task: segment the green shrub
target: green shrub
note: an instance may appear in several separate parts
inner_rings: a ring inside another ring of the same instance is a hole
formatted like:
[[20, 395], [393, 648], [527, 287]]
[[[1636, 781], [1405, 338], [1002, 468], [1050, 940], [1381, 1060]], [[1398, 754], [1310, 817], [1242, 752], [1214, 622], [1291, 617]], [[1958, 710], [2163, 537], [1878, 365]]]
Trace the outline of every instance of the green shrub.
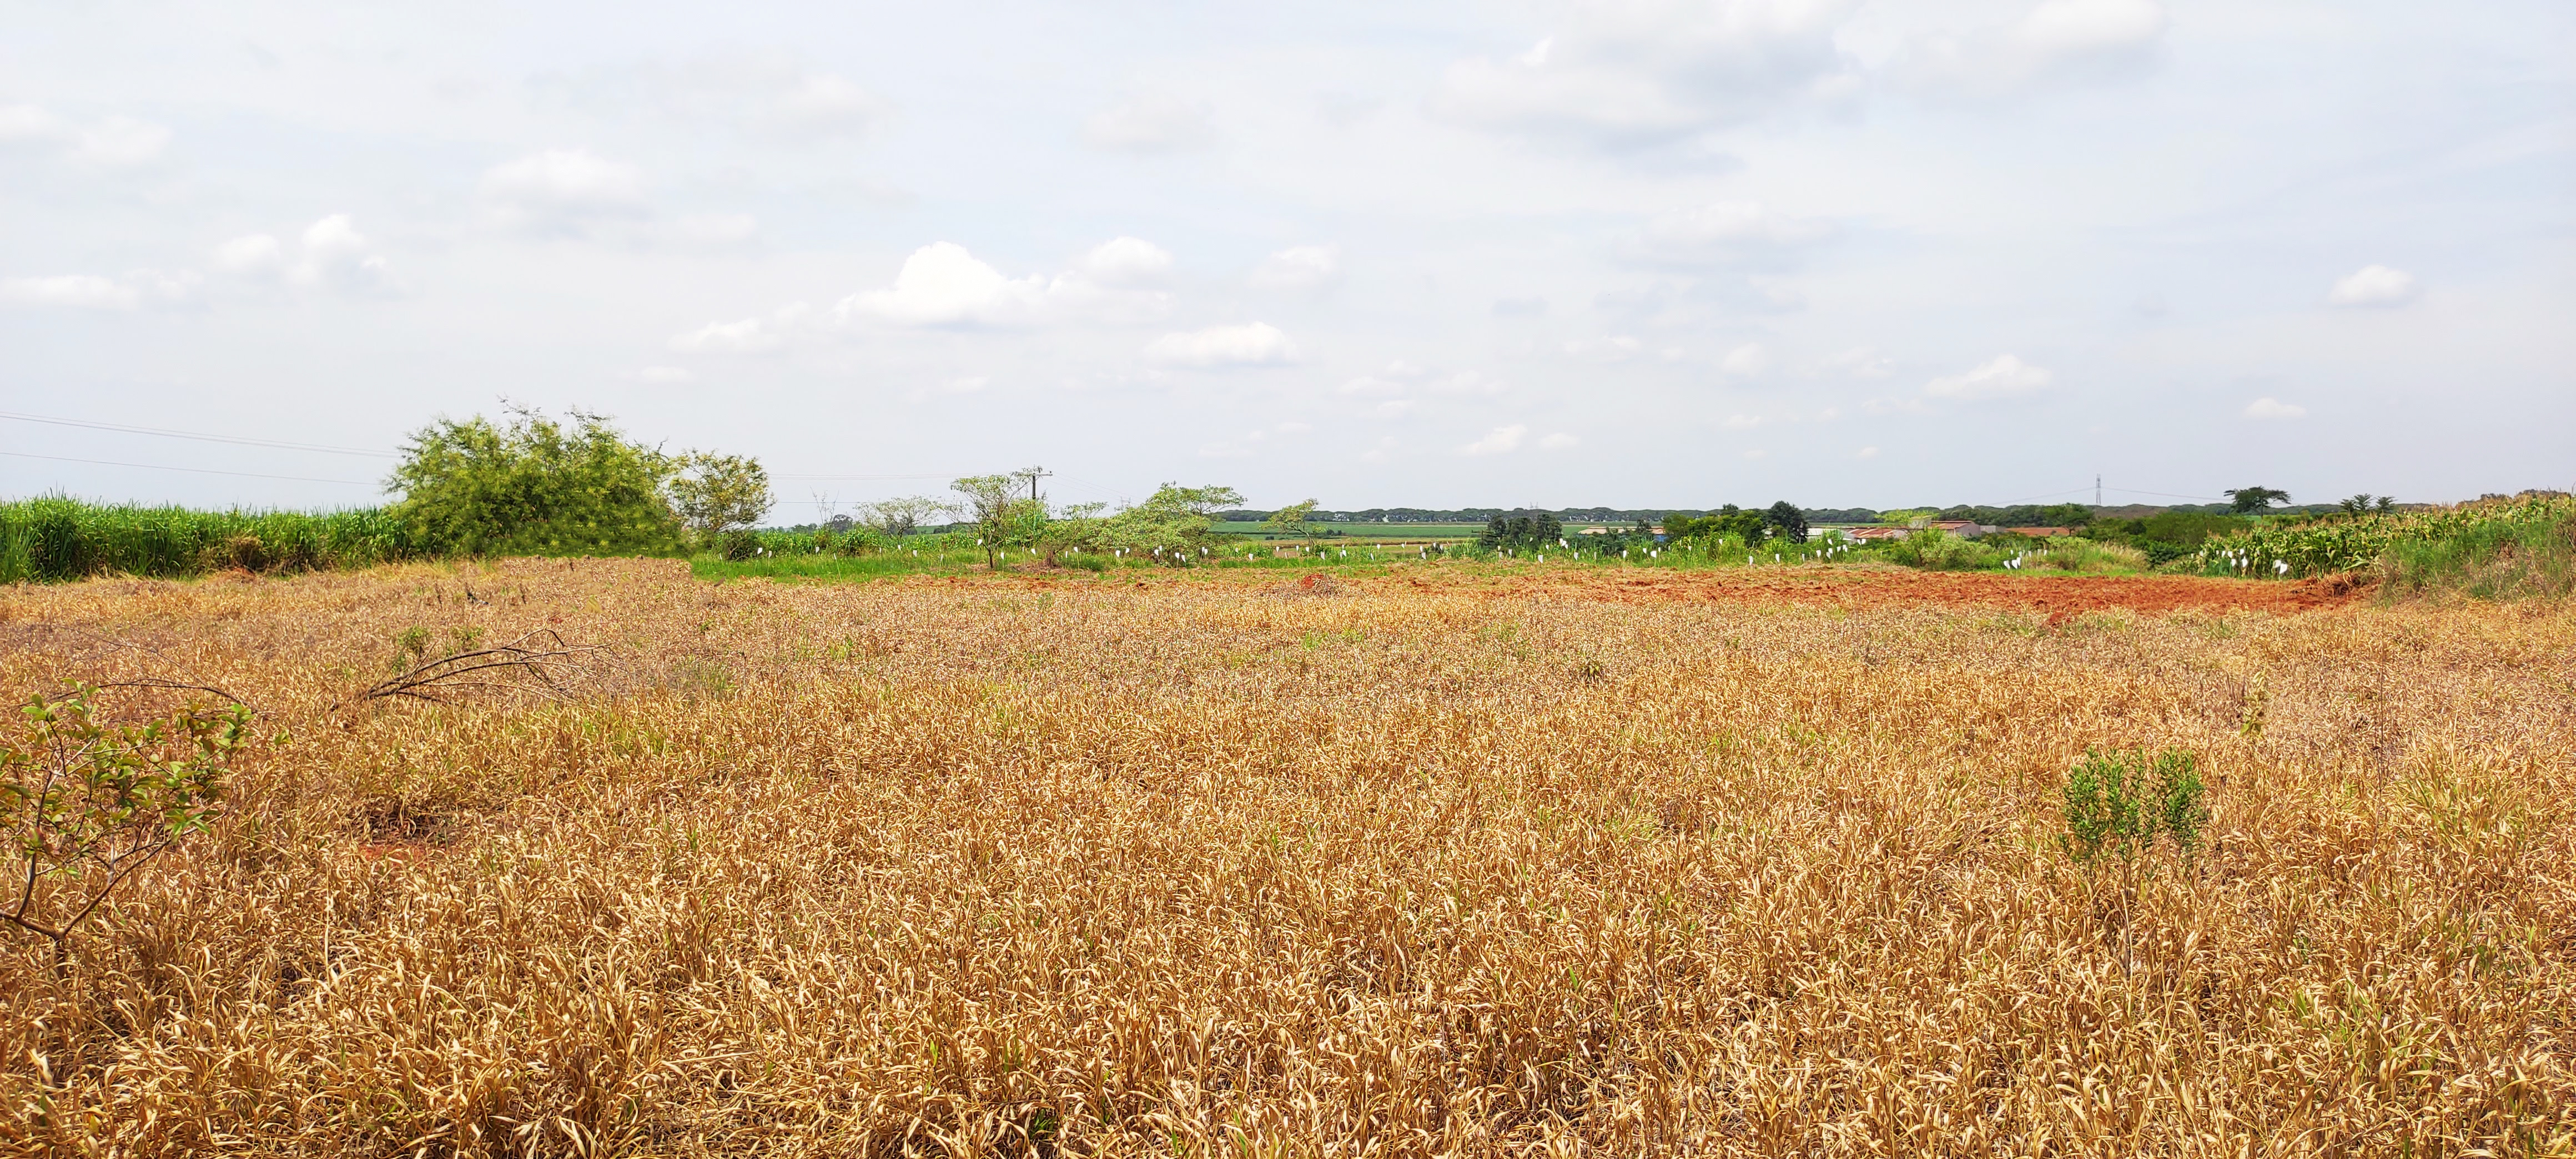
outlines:
[[601, 416], [575, 412], [571, 430], [537, 412], [520, 410], [506, 427], [479, 417], [465, 421], [443, 419], [416, 433], [390, 480], [405, 493], [396, 510], [417, 539], [447, 553], [471, 555], [562, 555], [667, 553], [678, 548], [683, 523], [664, 490], [688, 460], [628, 441]]
[[2003, 556], [1974, 541], [1957, 537], [1936, 529], [1918, 530], [1904, 539], [1893, 541], [1882, 551], [1886, 559], [1906, 566], [1930, 570], [1965, 570], [1997, 566]]
[[717, 539], [718, 554], [725, 560], [737, 562], [754, 558], [761, 554], [764, 546], [760, 534], [749, 530], [733, 530], [722, 533]]
[[2195, 850], [2208, 817], [2203, 786], [2196, 773], [2196, 759], [2188, 753], [2165, 749], [2150, 756], [2144, 749], [2104, 751], [2090, 748], [2070, 771], [2064, 791], [2062, 845], [2075, 860], [2089, 864], [2107, 850], [2127, 858], [2165, 835], [2186, 855]]

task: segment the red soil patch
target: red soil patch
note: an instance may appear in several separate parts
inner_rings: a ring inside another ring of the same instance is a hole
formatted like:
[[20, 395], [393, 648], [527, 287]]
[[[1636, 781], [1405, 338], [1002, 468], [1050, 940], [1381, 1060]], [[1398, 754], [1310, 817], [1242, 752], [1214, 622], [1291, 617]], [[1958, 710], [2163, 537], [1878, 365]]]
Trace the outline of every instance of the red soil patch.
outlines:
[[1515, 577], [1486, 590], [1498, 596], [1528, 596], [1639, 603], [1668, 601], [1743, 604], [1796, 604], [1856, 609], [1914, 605], [1990, 607], [2043, 613], [2052, 626], [2086, 613], [2119, 609], [2156, 615], [2191, 610], [2220, 612], [2242, 610], [2287, 614], [2337, 606], [2359, 598], [2366, 588], [2340, 576], [2295, 583], [2192, 577], [2041, 576], [1880, 571], [1804, 570], [1664, 572], [1570, 571]]

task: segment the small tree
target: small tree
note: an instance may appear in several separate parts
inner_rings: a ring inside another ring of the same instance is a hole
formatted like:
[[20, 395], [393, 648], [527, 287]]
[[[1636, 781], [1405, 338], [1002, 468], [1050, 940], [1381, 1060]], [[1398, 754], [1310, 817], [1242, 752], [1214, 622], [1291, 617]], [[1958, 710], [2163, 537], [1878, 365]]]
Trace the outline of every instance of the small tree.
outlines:
[[911, 496], [866, 504], [857, 509], [860, 520], [879, 533], [890, 538], [901, 538], [915, 533], [925, 523], [942, 515], [953, 519], [960, 509], [955, 503], [927, 496]]
[[22, 735], [0, 743], [0, 821], [20, 869], [8, 897], [0, 900], [0, 920], [52, 941], [57, 965], [64, 962], [72, 935], [117, 888], [178, 840], [209, 829], [219, 810], [221, 773], [247, 738], [249, 710], [187, 711], [139, 726], [101, 723], [89, 700], [94, 689], [85, 686], [56, 701], [36, 700], [21, 709], [28, 726]]
[[1265, 529], [1277, 535], [1303, 537], [1311, 550], [1314, 529], [1313, 516], [1318, 504], [1317, 500], [1311, 498], [1275, 511], [1264, 520]]
[[2291, 496], [2286, 491], [2260, 486], [2253, 486], [2223, 491], [2231, 499], [2231, 512], [2238, 514], [2250, 514], [2263, 512], [2274, 506], [2290, 502]]
[[1043, 532], [1047, 520], [1042, 503], [1019, 496], [1026, 476], [1007, 474], [967, 477], [954, 480], [951, 488], [966, 496], [968, 511], [974, 520], [987, 556], [988, 568], [998, 566], [998, 553], [1004, 548], [1030, 542]]
[[1808, 541], [1808, 525], [1805, 517], [1800, 509], [1786, 500], [1776, 502], [1763, 513], [1763, 521], [1792, 543], [1802, 544]]
[[712, 540], [728, 531], [752, 526], [770, 509], [774, 501], [765, 470], [755, 459], [693, 452], [674, 461], [680, 469], [666, 484], [673, 506], [687, 525], [703, 538]]

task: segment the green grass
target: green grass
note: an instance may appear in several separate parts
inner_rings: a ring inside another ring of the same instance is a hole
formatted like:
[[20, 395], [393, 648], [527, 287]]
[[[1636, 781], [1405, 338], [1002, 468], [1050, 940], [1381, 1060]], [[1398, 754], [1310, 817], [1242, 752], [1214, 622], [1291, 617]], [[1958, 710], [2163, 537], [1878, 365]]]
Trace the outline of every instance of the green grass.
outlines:
[[381, 507], [324, 513], [277, 511], [200, 511], [171, 506], [101, 505], [60, 497], [0, 503], [0, 582], [61, 582], [108, 575], [182, 579], [234, 568], [258, 572], [285, 572], [360, 566], [424, 557], [398, 520]]

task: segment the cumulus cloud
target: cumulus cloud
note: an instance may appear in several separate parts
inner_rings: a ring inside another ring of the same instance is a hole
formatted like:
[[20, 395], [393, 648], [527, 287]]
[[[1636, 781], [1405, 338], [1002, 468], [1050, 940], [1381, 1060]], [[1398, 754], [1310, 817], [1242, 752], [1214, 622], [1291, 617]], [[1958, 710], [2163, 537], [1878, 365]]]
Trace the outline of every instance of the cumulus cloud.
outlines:
[[638, 167], [578, 149], [552, 149], [494, 166], [483, 175], [477, 192], [488, 210], [502, 225], [543, 233], [566, 234], [583, 232], [589, 225], [604, 220], [641, 218], [649, 215], [644, 174]]
[[1309, 245], [1286, 248], [1269, 255], [1253, 272], [1249, 281], [1255, 288], [1279, 290], [1304, 291], [1319, 289], [1338, 281], [1341, 271], [1339, 247], [1331, 245]]
[[1556, 432], [1546, 436], [1539, 441], [1538, 446], [1544, 450], [1558, 450], [1570, 448], [1579, 444], [1581, 440], [1577, 436], [1564, 432]]
[[1096, 149], [1139, 154], [1164, 154], [1200, 150], [1214, 145], [1218, 135], [1207, 108], [1166, 93], [1143, 93], [1094, 114], [1083, 122], [1082, 139]]
[[2039, 82], [2054, 80], [2095, 80], [2132, 73], [2151, 62], [2170, 20], [2159, 0], [2043, 0], [2011, 25], [1921, 36], [1908, 45], [1893, 69], [1899, 81], [1919, 91], [1971, 96], [2000, 96]]
[[232, 275], [257, 278], [278, 276], [286, 270], [287, 262], [284, 247], [275, 236], [263, 233], [236, 237], [218, 245], [212, 253], [213, 264], [218, 271]]
[[387, 261], [356, 228], [350, 215], [331, 215], [315, 222], [300, 235], [302, 258], [287, 272], [292, 281], [300, 285], [321, 287], [352, 297], [387, 296], [402, 291]]
[[1861, 447], [1855, 452], [1853, 457], [1864, 460], [1874, 458], [1880, 453], [1880, 448], [1874, 445]]
[[1473, 456], [1494, 455], [1512, 452], [1520, 447], [1529, 431], [1525, 424], [1514, 424], [1491, 429], [1483, 438], [1456, 448], [1459, 454]]
[[693, 353], [763, 353], [775, 350], [784, 345], [810, 312], [802, 302], [781, 309], [766, 317], [756, 316], [729, 322], [712, 323], [672, 338], [668, 346], [675, 351]]
[[1199, 368], [1278, 365], [1293, 361], [1298, 351], [1285, 333], [1265, 323], [1254, 322], [1242, 325], [1216, 325], [1193, 331], [1170, 333], [1154, 340], [1143, 351], [1145, 359], [1164, 365]]
[[1106, 287], [1127, 287], [1156, 284], [1168, 278], [1175, 264], [1172, 254], [1158, 245], [1132, 236], [1123, 236], [1097, 246], [1084, 256], [1078, 267], [1083, 274]]
[[1114, 321], [1147, 321], [1169, 313], [1171, 295], [1143, 287], [1162, 278], [1172, 265], [1171, 254], [1144, 240], [1124, 236], [1095, 248], [1070, 272], [1010, 278], [957, 244], [939, 241], [910, 254], [890, 288], [851, 295], [836, 306], [835, 314], [919, 327], [1018, 327], [1078, 316]]
[[2245, 418], [2257, 420], [2281, 420], [2302, 418], [2307, 412], [2304, 407], [2286, 403], [2270, 397], [2263, 397], [2251, 402], [2242, 412]]
[[1835, 31], [1858, 5], [1856, 0], [1620, 0], [1572, 8], [1563, 24], [1529, 50], [1509, 59], [1474, 58], [1450, 65], [1429, 101], [1432, 114], [1457, 123], [1608, 148], [1660, 145], [1746, 121], [1821, 96], [1832, 96], [1851, 85], [1850, 66], [1835, 44]]
[[2024, 362], [2014, 355], [2004, 354], [1961, 374], [1936, 378], [1926, 384], [1925, 393], [1933, 397], [1967, 401], [1989, 400], [2030, 394], [2045, 389], [2054, 377], [2048, 370]]
[[2328, 304], [2340, 307], [2386, 307], [2402, 305], [2414, 300], [2419, 292], [2418, 284], [2411, 274], [2373, 263], [2336, 281], [2328, 293]]
[[1735, 265], [1774, 268], [1786, 265], [1797, 253], [1837, 236], [1837, 227], [1831, 222], [1783, 214], [1757, 201], [1727, 201], [1658, 216], [1627, 246], [1632, 259], [1653, 263], [1686, 266]]
[[75, 162], [106, 168], [141, 166], [158, 158], [173, 134], [164, 126], [116, 115], [83, 120], [59, 115], [37, 105], [0, 106], [0, 144], [46, 149]]

